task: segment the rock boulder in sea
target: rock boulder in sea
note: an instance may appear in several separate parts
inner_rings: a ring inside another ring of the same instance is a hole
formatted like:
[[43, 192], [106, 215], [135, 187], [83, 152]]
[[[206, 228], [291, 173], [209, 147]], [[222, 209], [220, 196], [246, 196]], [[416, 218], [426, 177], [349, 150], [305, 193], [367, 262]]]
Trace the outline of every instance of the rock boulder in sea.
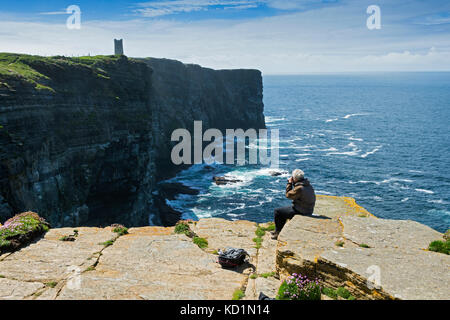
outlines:
[[213, 180], [216, 184], [217, 185], [225, 185], [235, 183], [242, 182], [242, 180], [230, 178], [222, 176], [215, 176], [214, 175]]

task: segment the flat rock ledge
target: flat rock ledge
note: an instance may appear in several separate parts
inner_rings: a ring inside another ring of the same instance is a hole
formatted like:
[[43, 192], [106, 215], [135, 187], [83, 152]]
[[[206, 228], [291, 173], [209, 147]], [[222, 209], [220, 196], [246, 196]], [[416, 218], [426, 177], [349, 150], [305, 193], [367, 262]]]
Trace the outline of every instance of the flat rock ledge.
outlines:
[[[201, 249], [187, 235], [175, 234], [173, 227], [150, 227], [130, 228], [128, 234], [120, 236], [110, 228], [77, 228], [78, 235], [75, 241], [60, 241], [62, 237], [73, 233], [74, 228], [51, 229], [45, 236], [18, 251], [0, 255], [0, 299], [220, 299], [229, 300], [238, 289], [245, 294], [244, 300], [258, 299], [260, 292], [274, 298], [282, 281], [293, 271], [321, 279], [325, 286], [333, 288], [345, 287], [358, 299], [450, 299], [450, 259], [448, 255], [427, 251], [428, 244], [432, 241], [442, 239], [442, 234], [421, 224], [411, 221], [378, 219], [356, 204], [352, 198], [319, 196], [314, 217], [296, 216], [286, 224], [277, 241], [271, 240], [268, 231], [262, 238], [261, 246], [257, 249], [254, 241], [257, 224], [249, 221], [234, 221], [212, 218], [190, 223], [191, 229], [200, 237], [208, 240], [208, 247]], [[217, 262], [217, 251], [228, 247], [238, 247], [246, 249], [250, 256], [247, 264], [235, 270], [222, 269]]]

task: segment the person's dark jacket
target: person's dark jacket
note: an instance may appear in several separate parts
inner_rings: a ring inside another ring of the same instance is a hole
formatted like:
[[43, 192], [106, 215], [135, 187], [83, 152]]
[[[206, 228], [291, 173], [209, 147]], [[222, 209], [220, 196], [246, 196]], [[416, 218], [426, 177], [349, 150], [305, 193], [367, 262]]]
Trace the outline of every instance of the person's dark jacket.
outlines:
[[294, 184], [288, 183], [286, 187], [286, 197], [293, 200], [293, 206], [296, 211], [300, 213], [305, 215], [309, 215], [313, 213], [316, 199], [315, 193], [313, 188], [308, 179], [304, 179], [299, 181]]

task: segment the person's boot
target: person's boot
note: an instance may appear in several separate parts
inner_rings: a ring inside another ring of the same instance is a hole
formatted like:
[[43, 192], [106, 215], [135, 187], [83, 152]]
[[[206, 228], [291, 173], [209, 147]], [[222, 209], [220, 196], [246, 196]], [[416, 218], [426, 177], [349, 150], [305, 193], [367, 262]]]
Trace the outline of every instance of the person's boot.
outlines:
[[273, 231], [275, 232], [271, 232], [271, 239], [276, 240], [277, 240], [279, 233], [278, 231]]

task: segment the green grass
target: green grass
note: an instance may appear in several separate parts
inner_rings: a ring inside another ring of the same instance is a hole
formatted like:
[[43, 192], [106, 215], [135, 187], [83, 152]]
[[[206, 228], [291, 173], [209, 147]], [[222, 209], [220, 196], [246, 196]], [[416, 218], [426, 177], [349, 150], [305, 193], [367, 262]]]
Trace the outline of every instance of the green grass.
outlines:
[[200, 238], [202, 237], [195, 236], [193, 239], [193, 241], [198, 247], [203, 249], [204, 248], [208, 247], [208, 241], [204, 238]]
[[366, 248], [370, 248], [370, 246], [366, 244], [362, 243], [363, 244], [359, 244], [359, 247]]
[[252, 239], [255, 244], [256, 244], [255, 247], [256, 248], [258, 249], [261, 248], [263, 240], [261, 237], [257, 237]]
[[266, 278], [266, 279], [270, 277], [274, 277], [276, 274], [276, 272], [266, 272], [268, 273], [264, 273], [260, 274], [254, 273], [251, 275], [250, 276], [251, 279], [255, 279], [259, 277], [261, 277]]
[[5, 276], [1, 275], [0, 274], [0, 278], [5, 278]]
[[255, 232], [255, 235], [258, 237], [263, 237], [265, 235], [265, 231], [262, 227], [258, 226]]
[[59, 237], [59, 241], [75, 241], [75, 238], [78, 237], [79, 233], [78, 230], [75, 229], [73, 232], [74, 232], [72, 235], [64, 236], [60, 238]]
[[450, 251], [450, 240], [443, 241], [439, 240], [438, 240], [431, 242], [429, 245], [428, 250], [440, 253], [446, 254], [448, 255]]
[[337, 299], [338, 297], [342, 297], [343, 299], [350, 300], [356, 300], [354, 296], [352, 296], [350, 292], [345, 288], [343, 287], [339, 287], [339, 288], [335, 290], [331, 288], [325, 287], [323, 288], [322, 289], [322, 293], [327, 296], [333, 299]]
[[256, 237], [254, 239], [253, 237], [253, 242], [255, 242], [255, 248], [257, 248], [257, 249], [261, 248], [263, 240], [262, 238], [265, 234], [266, 231], [271, 231], [275, 230], [275, 226], [273, 222], [270, 222], [267, 227], [264, 227], [260, 225], [257, 225], [257, 228], [255, 232]]
[[259, 275], [260, 277], [267, 278], [272, 277], [276, 275], [276, 272], [270, 272], [266, 273], [263, 273]]
[[322, 293], [327, 296], [333, 299], [337, 299], [337, 295], [338, 297], [336, 290], [335, 290], [331, 288], [325, 287], [323, 288], [322, 289]]
[[184, 234], [190, 230], [190, 229], [189, 225], [183, 222], [179, 222], [181, 223], [177, 223], [175, 227], [174, 232], [178, 234]]
[[350, 292], [345, 288], [343, 287], [339, 287], [336, 291], [338, 296], [343, 297], [341, 298], [347, 299], [351, 296]]
[[62, 56], [46, 57], [22, 54], [6, 53], [0, 53], [0, 81], [0, 86], [5, 86], [10, 88], [10, 85], [6, 82], [10, 77], [19, 78], [33, 85], [38, 90], [45, 90], [53, 93], [56, 91], [47, 84], [51, 82], [51, 78], [36, 70], [46, 70], [59, 69], [70, 66], [76, 66], [89, 67], [100, 79], [110, 79], [108, 73], [100, 67], [112, 63], [120, 59], [127, 59], [126, 57], [116, 56], [104, 56], [100, 55], [96, 56], [74, 57], [71, 58]]
[[113, 232], [117, 233], [120, 236], [124, 236], [122, 235], [128, 234], [128, 228], [127, 228], [123, 226], [118, 226], [113, 229]]
[[240, 300], [245, 297], [245, 296], [244, 292], [240, 289], [238, 289], [234, 291], [233, 295], [232, 300]]
[[99, 244], [104, 246], [107, 247], [108, 247], [114, 244], [115, 240], [113, 239], [106, 241], [102, 243], [99, 243]]
[[53, 282], [49, 282], [45, 283], [46, 286], [52, 288], [56, 287], [57, 283], [58, 282], [51, 281]]
[[344, 243], [344, 241], [338, 241], [334, 243], [336, 244], [334, 245], [341, 247], [343, 247]]

